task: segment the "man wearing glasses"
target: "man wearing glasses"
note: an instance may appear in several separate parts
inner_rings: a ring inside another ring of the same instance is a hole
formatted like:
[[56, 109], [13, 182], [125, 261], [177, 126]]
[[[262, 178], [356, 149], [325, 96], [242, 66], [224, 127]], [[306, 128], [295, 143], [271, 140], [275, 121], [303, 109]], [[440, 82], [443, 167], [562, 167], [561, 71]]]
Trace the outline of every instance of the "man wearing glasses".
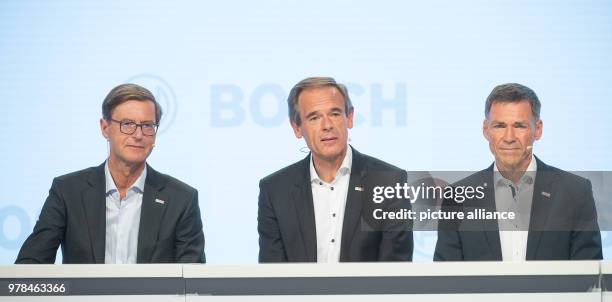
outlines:
[[54, 263], [58, 246], [62, 245], [63, 263], [103, 263], [116, 264], [139, 263], [205, 263], [204, 238], [198, 202], [197, 190], [174, 178], [156, 171], [145, 163], [155, 144], [156, 133], [162, 114], [161, 108], [149, 90], [134, 84], [124, 84], [113, 88], [102, 103], [101, 134], [107, 139], [109, 147], [109, 157], [103, 164], [55, 178], [34, 230], [24, 243], [15, 263]]

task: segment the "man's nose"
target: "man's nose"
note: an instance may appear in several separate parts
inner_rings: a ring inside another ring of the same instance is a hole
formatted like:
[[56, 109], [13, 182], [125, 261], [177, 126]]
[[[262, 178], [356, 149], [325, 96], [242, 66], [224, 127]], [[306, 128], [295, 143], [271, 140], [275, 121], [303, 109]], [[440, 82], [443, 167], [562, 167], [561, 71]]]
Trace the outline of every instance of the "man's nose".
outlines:
[[322, 126], [323, 130], [329, 131], [329, 130], [333, 129], [333, 123], [331, 117], [327, 116], [323, 116], [322, 121]]
[[505, 130], [503, 137], [503, 140], [508, 143], [514, 142], [516, 138], [515, 133], [515, 131], [513, 127], [507, 127]]
[[133, 137], [138, 139], [142, 139], [144, 135], [143, 130], [141, 125], [138, 125], [136, 128], [135, 132], [132, 135]]

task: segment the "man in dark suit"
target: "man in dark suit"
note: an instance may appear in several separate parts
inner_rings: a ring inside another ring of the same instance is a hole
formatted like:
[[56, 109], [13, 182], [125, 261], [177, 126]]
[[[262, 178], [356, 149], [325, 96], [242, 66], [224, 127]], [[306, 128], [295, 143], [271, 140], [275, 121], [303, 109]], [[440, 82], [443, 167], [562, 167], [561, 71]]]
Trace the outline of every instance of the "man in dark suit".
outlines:
[[162, 115], [161, 108], [149, 90], [135, 84], [124, 84], [113, 88], [102, 104], [103, 117], [100, 121], [101, 130], [109, 145], [109, 157], [103, 164], [55, 178], [32, 234], [25, 240], [15, 263], [54, 263], [57, 249], [61, 245], [64, 263], [170, 263], [174, 262], [191, 263], [205, 263], [204, 238], [198, 202], [197, 190], [176, 179], [158, 172], [145, 163], [154, 146], [156, 131]]
[[334, 78], [306, 78], [293, 87], [288, 98], [289, 116], [292, 127], [297, 138], [304, 138], [311, 152], [307, 157], [262, 179], [260, 183], [258, 218], [259, 244], [259, 262], [321, 262], [330, 263], [344, 261], [411, 261], [413, 245], [410, 223], [404, 221], [376, 220], [372, 218], [374, 209], [397, 210], [410, 206], [397, 199], [386, 200], [381, 204], [372, 203], [372, 189], [376, 186], [401, 184], [406, 182], [406, 172], [382, 161], [360, 153], [348, 145], [348, 129], [352, 128], [354, 112], [345, 85], [336, 83]]
[[501, 220], [493, 219], [456, 220], [439, 221], [438, 236], [434, 257], [435, 261], [491, 260], [506, 261], [541, 260], [573, 260], [602, 259], [602, 250], [596, 210], [590, 181], [586, 179], [547, 165], [532, 154], [533, 143], [541, 137], [543, 128], [540, 112], [541, 104], [535, 93], [528, 87], [515, 83], [496, 86], [487, 99], [483, 132], [496, 161], [488, 168], [457, 182], [452, 186], [480, 186], [484, 188], [484, 197], [465, 200], [462, 204], [450, 200], [444, 200], [443, 210], [468, 213], [478, 209], [490, 212], [511, 210], [519, 216], [514, 219]]

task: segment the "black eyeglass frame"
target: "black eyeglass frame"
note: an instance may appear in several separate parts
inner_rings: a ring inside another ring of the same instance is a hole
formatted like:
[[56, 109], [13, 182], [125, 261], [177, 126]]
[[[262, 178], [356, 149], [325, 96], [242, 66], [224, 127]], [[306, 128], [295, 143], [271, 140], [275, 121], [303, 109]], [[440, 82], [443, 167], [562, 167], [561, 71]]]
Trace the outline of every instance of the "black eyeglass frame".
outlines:
[[[158, 123], [136, 123], [135, 121], [131, 120], [120, 120], [122, 121], [116, 120], [111, 118], [110, 121], [114, 122], [119, 124], [120, 128], [120, 132], [124, 134], [131, 135], [136, 132], [139, 127], [141, 128], [141, 131], [143, 135], [148, 136], [155, 136], [159, 125]], [[154, 133], [150, 134], [145, 133], [143, 126], [147, 126], [145, 125], [153, 125], [153, 132]], [[131, 124], [135, 125], [135, 126], [131, 132], [127, 131], [125, 131], [124, 127], [129, 127], [124, 125]]]

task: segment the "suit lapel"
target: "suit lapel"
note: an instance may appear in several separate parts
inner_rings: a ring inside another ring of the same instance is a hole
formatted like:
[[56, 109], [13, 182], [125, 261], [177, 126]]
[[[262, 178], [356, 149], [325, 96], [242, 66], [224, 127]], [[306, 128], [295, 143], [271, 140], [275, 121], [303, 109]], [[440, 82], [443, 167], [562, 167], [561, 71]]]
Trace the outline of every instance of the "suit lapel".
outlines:
[[527, 251], [526, 260], [536, 260], [537, 251], [541, 237], [547, 223], [550, 212], [550, 208], [552, 205], [549, 194], [547, 198], [541, 193], [546, 192], [552, 192], [551, 188], [555, 177], [554, 173], [550, 173], [550, 168], [536, 157], [537, 165], [537, 169], [532, 201], [527, 246]]
[[367, 174], [364, 156], [354, 149], [351, 148], [353, 153], [352, 156], [352, 164], [350, 178], [348, 188], [342, 231], [341, 250], [340, 261], [346, 261], [352, 240], [361, 217], [362, 207], [362, 198], [363, 192], [354, 190], [355, 187], [364, 187], [364, 179]]
[[103, 264], [105, 260], [106, 209], [106, 202], [105, 189], [106, 185], [105, 180], [104, 163], [97, 167], [93, 168], [92, 172], [88, 176], [87, 181], [89, 185], [82, 193], [82, 203], [84, 210], [86, 219], [92, 254], [93, 263]]
[[307, 261], [317, 261], [317, 255], [316, 224], [315, 222], [314, 208], [310, 176], [310, 154], [301, 163], [300, 171], [296, 177], [296, 181], [292, 190], [291, 195], [295, 210], [298, 222], [305, 255]]
[[[499, 232], [499, 226], [497, 220], [483, 220], [483, 227], [486, 239], [492, 259], [493, 260], [502, 260], [501, 244]], [[491, 212], [496, 211], [495, 192], [495, 184], [493, 175], [494, 171], [492, 164], [486, 171], [481, 182], [487, 184], [486, 189], [485, 196], [489, 196], [489, 198], [485, 199], [481, 208]]]
[[161, 192], [165, 184], [164, 177], [159, 173], [147, 165], [147, 175], [145, 181], [141, 211], [138, 238], [137, 259], [137, 263], [147, 263], [151, 262], [153, 253], [158, 239], [159, 230], [162, 223], [162, 218], [168, 204], [171, 200]]

